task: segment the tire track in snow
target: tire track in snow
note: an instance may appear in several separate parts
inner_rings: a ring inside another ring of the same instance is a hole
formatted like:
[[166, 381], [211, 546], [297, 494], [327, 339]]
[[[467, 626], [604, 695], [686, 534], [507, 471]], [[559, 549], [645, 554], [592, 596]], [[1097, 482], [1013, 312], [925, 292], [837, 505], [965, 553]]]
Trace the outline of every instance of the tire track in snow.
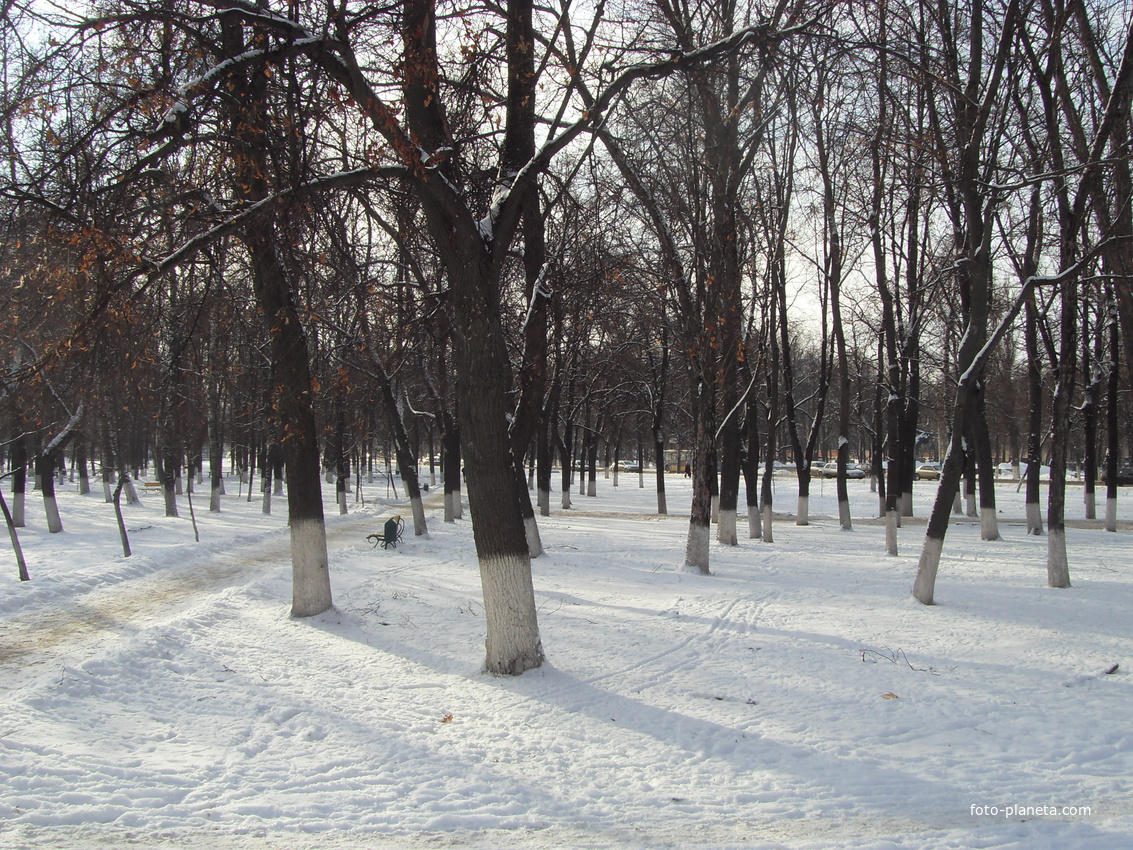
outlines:
[[[708, 641], [727, 620], [740, 602], [750, 601], [737, 598], [731, 600], [714, 616], [706, 629], [702, 631], [698, 630], [675, 643], [637, 662], [597, 676], [585, 679], [586, 684], [592, 685], [611, 679], [623, 679], [633, 673], [640, 673], [649, 668], [651, 673], [635, 690], [641, 690], [652, 685], [664, 677], [669, 677], [683, 669], [698, 664], [701, 656], [697, 655], [691, 658], [681, 658], [674, 663], [654, 669], [658, 663], [676, 657], [691, 645]], [[743, 633], [747, 632], [748, 627], [752, 624], [762, 606], [756, 604], [754, 612], [743, 620]]]
[[[46, 605], [27, 614], [17, 613], [0, 625], [0, 668], [8, 678], [14, 673], [77, 656], [90, 656], [100, 645], [146, 628], [220, 592], [274, 570], [286, 568], [290, 550], [289, 536], [284, 528], [276, 537], [241, 545], [230, 555], [207, 552], [191, 561], [81, 593], [77, 598]], [[374, 526], [376, 518], [367, 511], [327, 526], [328, 549], [335, 542], [341, 548], [359, 543], [353, 536]]]

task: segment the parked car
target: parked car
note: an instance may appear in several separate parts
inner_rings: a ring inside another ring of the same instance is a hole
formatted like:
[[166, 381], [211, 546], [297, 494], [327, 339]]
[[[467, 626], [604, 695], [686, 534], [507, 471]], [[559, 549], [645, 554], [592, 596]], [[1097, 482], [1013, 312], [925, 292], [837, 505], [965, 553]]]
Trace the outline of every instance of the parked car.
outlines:
[[917, 466], [915, 472], [915, 476], [917, 480], [940, 480], [942, 469], [942, 464], [935, 462], [929, 462], [923, 463]]
[[[837, 478], [838, 468], [837, 462], [828, 462], [824, 464], [816, 464], [811, 471], [814, 476], [828, 478]], [[866, 475], [866, 471], [854, 463], [848, 463], [846, 473], [848, 479], [864, 479]]]
[[609, 466], [609, 471], [614, 472], [615, 468], [622, 473], [635, 473], [640, 471], [640, 466], [635, 462], [619, 462], [618, 464]]
[[[1126, 486], [1133, 485], [1133, 465], [1129, 464], [1125, 464], [1118, 467], [1117, 478], [1116, 482], [1118, 486]], [[1105, 482], [1107, 469], [1103, 464], [1100, 470], [1099, 476], [1101, 481]]]

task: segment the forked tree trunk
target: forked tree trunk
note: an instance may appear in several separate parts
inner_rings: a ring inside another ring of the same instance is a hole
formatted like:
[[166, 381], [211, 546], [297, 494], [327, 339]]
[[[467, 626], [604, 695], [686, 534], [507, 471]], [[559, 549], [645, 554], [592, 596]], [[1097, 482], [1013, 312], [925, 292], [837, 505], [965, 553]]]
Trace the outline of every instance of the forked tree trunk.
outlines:
[[1070, 415], [1073, 388], [1077, 366], [1076, 362], [1077, 342], [1077, 281], [1062, 284], [1061, 291], [1062, 298], [1061, 339], [1056, 388], [1052, 400], [1050, 479], [1048, 495], [1048, 545], [1047, 562], [1048, 586], [1055, 588], [1065, 588], [1070, 586], [1069, 570], [1065, 536], [1065, 500], [1067, 451], [1070, 435]]

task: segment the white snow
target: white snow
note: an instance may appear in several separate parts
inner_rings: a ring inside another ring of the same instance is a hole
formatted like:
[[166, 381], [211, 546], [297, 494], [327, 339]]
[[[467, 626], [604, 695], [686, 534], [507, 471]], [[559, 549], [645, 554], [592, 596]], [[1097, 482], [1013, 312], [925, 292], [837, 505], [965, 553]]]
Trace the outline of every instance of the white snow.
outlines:
[[[194, 502], [201, 541], [196, 544], [183, 496], [181, 518], [166, 519], [159, 494], [125, 508], [134, 557], [122, 559], [111, 505], [68, 484], [58, 488], [65, 533], [47, 534], [39, 500], [28, 497], [29, 527], [20, 532], [33, 581], [20, 584], [9, 549], [0, 563], [0, 847], [347, 848], [488, 847], [1110, 848], [1133, 845], [1133, 490], [1120, 491], [1117, 534], [1068, 524], [1071, 589], [1046, 588], [1046, 539], [1025, 534], [1022, 495], [1005, 486], [998, 495], [1002, 541], [981, 542], [979, 522], [953, 518], [931, 608], [909, 596], [924, 536], [923, 518], [902, 522], [899, 558], [884, 557], [884, 532], [868, 482], [850, 482], [855, 531], [838, 528], [835, 486], [816, 481], [806, 528], [780, 515], [773, 545], [757, 540], [711, 546], [712, 576], [680, 569], [688, 531], [689, 480], [671, 475], [666, 482], [673, 515], [657, 518], [651, 490], [606, 488], [539, 522], [546, 553], [532, 563], [546, 666], [513, 679], [483, 674], [484, 620], [470, 523], [441, 523], [439, 492], [428, 494], [429, 537], [406, 537], [396, 550], [372, 549], [365, 540], [389, 515], [408, 511], [379, 484], [341, 517], [327, 488], [327, 524], [335, 611], [293, 620], [285, 510], [266, 518], [232, 478], [219, 515]], [[934, 486], [917, 484], [916, 512], [927, 516]], [[794, 495], [794, 478], [775, 479], [781, 497]]]

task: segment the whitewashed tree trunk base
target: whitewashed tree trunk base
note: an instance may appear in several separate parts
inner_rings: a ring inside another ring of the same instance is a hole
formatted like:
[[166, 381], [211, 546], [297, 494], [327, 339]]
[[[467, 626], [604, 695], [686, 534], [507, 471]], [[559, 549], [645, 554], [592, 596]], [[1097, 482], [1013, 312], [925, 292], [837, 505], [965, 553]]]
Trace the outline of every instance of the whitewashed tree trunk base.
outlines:
[[102, 483], [104, 498], [105, 502], [109, 504], [113, 502], [113, 496], [112, 489], [110, 486], [109, 481], [104, 479]]
[[571, 509], [571, 492], [569, 488], [567, 488], [562, 491], [561, 505], [562, 509]]
[[454, 492], [454, 502], [453, 506], [454, 516], [458, 519], [463, 518], [463, 507], [462, 490], [458, 488]]
[[952, 513], [955, 515], [963, 515], [963, 498], [960, 492], [958, 490], [954, 498]]
[[994, 541], [1000, 539], [996, 512], [994, 508], [985, 507], [980, 509], [981, 529], [981, 539], [988, 541]]
[[839, 520], [841, 528], [845, 530], [852, 530], [852, 521], [849, 501], [839, 501]]
[[262, 513], [270, 516], [272, 508], [272, 488], [264, 488], [262, 499]]
[[659, 492], [657, 495], [657, 509], [658, 515], [667, 515], [667, 500], [665, 492]]
[[455, 523], [456, 515], [454, 508], [455, 494], [452, 492], [445, 492], [444, 497], [443, 522], [448, 523]]
[[926, 536], [919, 562], [917, 575], [913, 589], [913, 596], [924, 605], [934, 605], [934, 588], [944, 542], [942, 539], [935, 539]]
[[1047, 559], [1048, 585], [1053, 588], [1065, 588], [1070, 587], [1070, 580], [1064, 529], [1048, 529], [1048, 555]]
[[1116, 532], [1117, 528], [1117, 499], [1106, 498], [1105, 529], [1108, 532]]
[[771, 506], [765, 506], [762, 510], [763, 523], [762, 540], [766, 543], [773, 543], [773, 511]]
[[749, 534], [749, 539], [760, 539], [762, 535], [761, 522], [758, 506], [754, 505], [748, 505], [747, 511]]
[[896, 510], [891, 510], [886, 512], [885, 523], [886, 554], [890, 556], [898, 556], [898, 536], [897, 532], [899, 525], [899, 512]]
[[1032, 535], [1041, 535], [1043, 532], [1043, 526], [1041, 514], [1041, 506], [1037, 503], [1026, 503], [1027, 534]]
[[536, 518], [533, 516], [524, 519], [526, 537], [530, 558], [536, 558], [543, 554], [544, 550], [541, 541], [538, 525]]
[[807, 526], [809, 523], [809, 496], [799, 496], [797, 502], [796, 525], [801, 526]]
[[596, 497], [596, 479], [589, 479], [587, 487], [587, 497]]
[[979, 516], [976, 497], [975, 494], [965, 494], [966, 516], [973, 518]]
[[738, 545], [737, 532], [737, 514], [735, 510], [721, 510], [717, 527], [717, 541], [725, 545], [729, 545], [733, 546]]
[[699, 571], [704, 574], [709, 574], [709, 531], [707, 527], [696, 524], [690, 522], [686, 549], [685, 566]]
[[221, 508], [221, 496], [224, 488], [215, 487], [211, 488], [210, 499], [210, 512], [220, 512]]
[[902, 516], [909, 517], [913, 516], [913, 494], [910, 492], [902, 492], [898, 501], [900, 513]]
[[1085, 519], [1090, 520], [1096, 519], [1096, 495], [1093, 491], [1088, 493], [1084, 493], [1084, 501]]
[[418, 496], [411, 499], [411, 509], [413, 520], [415, 536], [427, 536], [428, 532], [422, 497]]
[[550, 490], [539, 489], [537, 496], [537, 499], [540, 515], [545, 516], [550, 516]]
[[711, 514], [711, 522], [718, 525], [719, 519], [719, 495], [711, 495], [711, 506], [710, 510]]
[[533, 588], [529, 559], [521, 555], [501, 555], [480, 559], [480, 567], [487, 631], [485, 669], [490, 673], [505, 675], [517, 675], [541, 665], [544, 659], [535, 613]]
[[337, 499], [340, 515], [348, 515], [348, 506], [347, 502], [346, 491], [339, 491], [337, 497]]
[[48, 530], [51, 533], [59, 533], [63, 531], [63, 527], [56, 497], [45, 498], [45, 508]]
[[320, 519], [300, 519], [291, 521], [290, 528], [293, 586], [292, 617], [314, 616], [331, 608], [332, 604], [325, 525]]

